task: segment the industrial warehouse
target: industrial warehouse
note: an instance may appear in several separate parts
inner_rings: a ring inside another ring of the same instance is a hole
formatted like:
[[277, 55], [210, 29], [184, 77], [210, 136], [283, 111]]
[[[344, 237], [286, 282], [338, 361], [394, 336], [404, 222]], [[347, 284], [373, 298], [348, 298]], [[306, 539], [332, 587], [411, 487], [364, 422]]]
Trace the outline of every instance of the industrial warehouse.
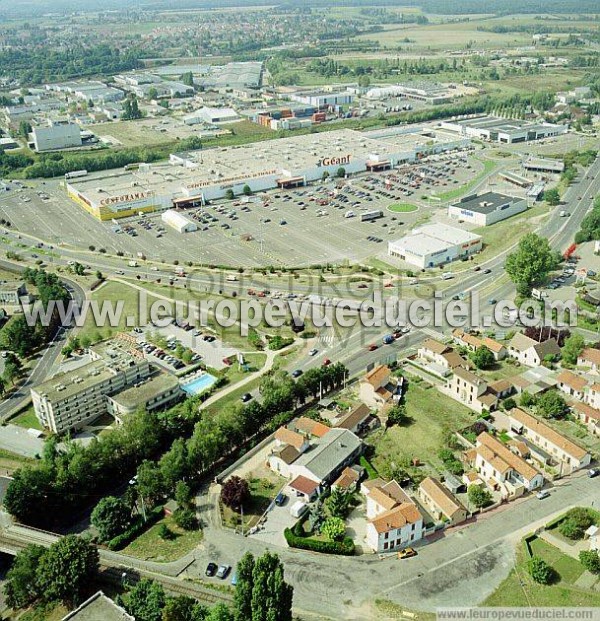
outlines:
[[225, 197], [231, 190], [235, 195], [240, 194], [249, 187], [252, 192], [295, 187], [320, 179], [327, 173], [331, 176], [352, 174], [370, 171], [384, 171], [427, 155], [468, 146], [470, 141], [436, 129], [420, 127], [410, 129], [397, 127], [371, 132], [359, 132], [347, 129], [295, 136], [274, 141], [264, 141], [241, 146], [211, 149], [172, 154], [169, 163], [153, 164], [141, 164], [132, 170], [117, 170], [74, 177], [67, 175], [66, 186], [69, 197], [95, 217], [103, 221], [150, 212], [199, 206], [207, 201]]
[[533, 122], [510, 119], [506, 119], [490, 116], [483, 116], [462, 120], [441, 121], [440, 127], [446, 130], [455, 132], [462, 136], [506, 144], [533, 141], [561, 135], [568, 131], [568, 126], [543, 122]]
[[448, 208], [448, 214], [450, 218], [471, 223], [480, 226], [487, 226], [523, 212], [527, 210], [527, 203], [526, 199], [513, 197], [493, 192], [487, 192], [479, 195], [470, 195], [463, 198]]
[[399, 239], [388, 243], [388, 255], [399, 258], [413, 265], [423, 268], [432, 267], [448, 263], [472, 255], [482, 250], [482, 236], [443, 224], [429, 224], [413, 230], [410, 234]]

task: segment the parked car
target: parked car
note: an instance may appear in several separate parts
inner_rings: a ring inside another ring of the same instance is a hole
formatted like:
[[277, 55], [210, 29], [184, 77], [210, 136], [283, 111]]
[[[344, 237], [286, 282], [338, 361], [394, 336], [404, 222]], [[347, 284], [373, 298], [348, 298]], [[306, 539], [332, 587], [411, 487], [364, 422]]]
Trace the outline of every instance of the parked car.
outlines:
[[536, 498], [539, 500], [542, 500], [550, 496], [550, 492], [547, 490], [541, 490], [536, 494]]
[[276, 497], [275, 499], [275, 503], [277, 506], [281, 506], [286, 503], [287, 497], [284, 493], [280, 492]]
[[318, 353], [318, 349], [314, 348], [308, 352], [309, 356], [314, 356]]
[[249, 393], [244, 393], [241, 398], [242, 402], [246, 403], [252, 400], [252, 395]]
[[300, 377], [303, 373], [304, 372], [300, 369], [295, 369], [291, 374], [292, 378], [296, 378]]
[[208, 577], [213, 577], [216, 573], [218, 569], [217, 565], [213, 562], [209, 562], [207, 566], [205, 571], [205, 575]]
[[228, 575], [231, 570], [231, 566], [224, 564], [219, 566], [217, 571], [216, 573], [216, 577], [220, 579], [225, 579]]
[[378, 346], [377, 345], [373, 343], [368, 346], [368, 351], [372, 351], [376, 350]]
[[398, 554], [398, 558], [400, 559], [404, 559], [413, 557], [417, 555], [416, 549], [408, 547], [410, 548], [405, 548], [399, 551]]
[[331, 360], [329, 358], [325, 358], [323, 361], [322, 366], [329, 366], [331, 364]]
[[593, 478], [599, 475], [600, 473], [600, 469], [593, 468], [588, 470], [588, 476], [591, 478]]

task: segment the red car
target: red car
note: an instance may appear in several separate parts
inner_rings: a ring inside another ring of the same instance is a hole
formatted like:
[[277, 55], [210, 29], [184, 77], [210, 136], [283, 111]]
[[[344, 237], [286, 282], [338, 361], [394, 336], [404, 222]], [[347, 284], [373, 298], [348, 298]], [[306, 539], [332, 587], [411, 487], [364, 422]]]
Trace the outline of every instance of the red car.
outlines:
[[379, 347], [375, 344], [370, 344], [368, 347], [368, 351], [373, 351], [377, 349]]
[[325, 358], [323, 362], [323, 366], [327, 366], [331, 364], [331, 360], [327, 358]]

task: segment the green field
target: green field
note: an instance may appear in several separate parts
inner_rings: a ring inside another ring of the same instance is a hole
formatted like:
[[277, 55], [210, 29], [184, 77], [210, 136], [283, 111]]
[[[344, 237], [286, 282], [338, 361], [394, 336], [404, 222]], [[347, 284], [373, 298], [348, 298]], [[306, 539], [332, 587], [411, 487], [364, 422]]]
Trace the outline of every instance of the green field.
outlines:
[[[158, 562], [170, 562], [178, 559], [190, 552], [202, 541], [203, 535], [202, 530], [185, 531], [176, 525], [172, 517], [165, 517], [154, 525], [132, 542], [124, 549], [123, 553], [140, 559]], [[175, 534], [175, 538], [171, 540], [163, 540], [159, 535], [159, 528], [164, 524]]]
[[388, 211], [399, 213], [410, 213], [415, 211], [419, 208], [415, 205], [404, 203], [394, 203], [387, 207]]
[[413, 420], [410, 424], [392, 427], [386, 430], [381, 429], [370, 437], [368, 443], [374, 446], [374, 455], [371, 461], [380, 473], [384, 473], [391, 463], [398, 463], [417, 459], [422, 463], [430, 463], [437, 467], [442, 465], [437, 456], [438, 451], [445, 447], [444, 433], [445, 429], [458, 430], [475, 421], [477, 415], [466, 407], [443, 394], [436, 388], [424, 382], [419, 383], [409, 380], [409, 388], [406, 399], [407, 414]]
[[515, 606], [533, 607], [540, 606], [586, 606], [595, 607], [600, 606], [600, 592], [580, 587], [575, 584], [577, 580], [583, 573], [584, 569], [578, 560], [564, 554], [553, 546], [539, 539], [534, 539], [530, 546], [534, 554], [541, 557], [553, 566], [559, 577], [557, 582], [549, 586], [541, 585], [533, 581], [527, 571], [527, 558], [523, 545], [519, 545], [517, 552], [517, 560], [515, 567], [494, 593], [487, 598], [481, 605], [486, 607]]
[[11, 423], [28, 429], [34, 429], [42, 431], [43, 429], [36, 416], [33, 406], [31, 406], [26, 409], [18, 413], [15, 417], [10, 420]]

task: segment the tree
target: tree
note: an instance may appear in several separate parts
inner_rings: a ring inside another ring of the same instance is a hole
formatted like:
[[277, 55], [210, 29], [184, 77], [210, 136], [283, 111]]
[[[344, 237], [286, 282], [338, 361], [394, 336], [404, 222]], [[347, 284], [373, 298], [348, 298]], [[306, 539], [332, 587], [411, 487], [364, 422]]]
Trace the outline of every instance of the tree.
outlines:
[[505, 270], [515, 285], [519, 295], [527, 296], [531, 293], [531, 289], [537, 284], [543, 283], [547, 277], [549, 272], [556, 267], [556, 257], [549, 245], [548, 240], [534, 233], [527, 233], [519, 242], [516, 252], [509, 254], [505, 264]]
[[321, 533], [327, 537], [332, 541], [339, 541], [343, 540], [346, 530], [344, 520], [338, 517], [330, 517], [322, 524], [321, 529]]
[[330, 176], [330, 175], [329, 171], [325, 170], [326, 171], [323, 171], [321, 178], [322, 181], [326, 181]]
[[520, 405], [524, 407], [530, 407], [534, 406], [537, 400], [535, 396], [530, 393], [526, 391], [525, 391], [521, 394], [520, 401]]
[[554, 578], [555, 573], [550, 565], [540, 557], [534, 556], [528, 562], [527, 568], [529, 573], [535, 582], [545, 585], [550, 585]]
[[173, 540], [175, 536], [175, 535], [169, 528], [166, 523], [162, 523], [159, 528], [158, 534], [160, 538], [166, 541]]
[[29, 135], [32, 131], [32, 125], [28, 121], [22, 120], [19, 124], [19, 128], [18, 132], [20, 136], [26, 139], [27, 139]]
[[[167, 598], [166, 602], [162, 611], [162, 621], [197, 621], [195, 620], [202, 621], [195, 616], [195, 610], [198, 605], [196, 601], [192, 598], [187, 596], [182, 595], [180, 596]], [[208, 611], [204, 608], [202, 620], [208, 615]]]
[[132, 588], [126, 600], [125, 607], [128, 613], [134, 617], [137, 621], [161, 621], [163, 609], [166, 603], [166, 599], [163, 587], [158, 583], [147, 578], [143, 578]]
[[149, 505], [153, 506], [164, 496], [165, 490], [165, 484], [160, 467], [154, 462], [146, 460], [140, 464], [137, 470], [137, 485], [139, 496], [145, 500]]
[[566, 415], [568, 408], [564, 398], [555, 390], [550, 390], [541, 394], [536, 401], [536, 412], [540, 415], [547, 419], [552, 418], [562, 418]]
[[600, 557], [597, 550], [589, 550], [591, 551], [582, 550], [579, 554], [579, 558], [581, 563], [585, 568], [587, 570], [593, 574], [600, 574]]
[[179, 507], [173, 514], [173, 518], [176, 524], [181, 528], [187, 531], [191, 531], [198, 528], [198, 520], [195, 513], [192, 509], [183, 507]]
[[244, 502], [250, 497], [250, 491], [248, 481], [235, 475], [231, 477], [223, 484], [220, 497], [223, 504], [237, 511], [239, 511]]
[[544, 191], [543, 195], [543, 199], [551, 206], [556, 206], [560, 204], [560, 194], [558, 188], [551, 188]]
[[570, 337], [566, 339], [561, 352], [563, 361], [574, 366], [577, 362], [577, 359], [585, 347], [585, 341], [583, 337], [577, 333], [573, 333]]
[[470, 353], [469, 357], [475, 366], [479, 369], [485, 369], [490, 367], [494, 365], [496, 361], [493, 354], [489, 348], [483, 345]]
[[194, 87], [194, 79], [192, 71], [184, 73], [181, 77], [181, 82], [186, 85], [192, 87]]
[[251, 195], [252, 191], [249, 185], [247, 184], [246, 183], [243, 187], [242, 191], [244, 195], [249, 196]]
[[348, 513], [350, 507], [350, 503], [352, 499], [352, 493], [337, 487], [332, 489], [331, 493], [325, 502], [327, 508], [329, 513], [332, 517], [344, 518]]
[[392, 406], [388, 411], [388, 416], [386, 425], [389, 427], [395, 425], [402, 426], [400, 425], [405, 425], [411, 420], [407, 413], [405, 404], [399, 403]]
[[260, 557], [256, 559], [253, 574], [252, 605], [252, 615], [246, 621], [292, 621], [292, 609], [293, 587], [285, 582], [283, 566], [277, 555], [267, 552]]
[[158, 90], [153, 85], [148, 91], [148, 98], [151, 100], [156, 100], [158, 97]]
[[97, 548], [87, 539], [73, 535], [66, 535], [51, 546], [41, 558], [37, 567], [36, 578], [44, 597], [47, 601], [60, 600], [69, 605], [76, 604], [81, 601], [83, 595], [96, 574], [99, 566], [99, 556]]
[[339, 167], [336, 172], [336, 176], [339, 178], [344, 178], [346, 175], [346, 171], [344, 167]]
[[193, 493], [190, 486], [184, 481], [178, 481], [175, 487], [175, 499], [180, 507], [187, 507], [192, 505], [194, 497]]
[[[223, 603], [218, 603], [211, 609], [207, 617], [206, 616], [206, 621], [233, 621], [233, 616], [231, 612], [227, 606]], [[273, 619], [277, 619], [274, 616]]]
[[367, 88], [370, 84], [371, 82], [370, 76], [366, 74], [362, 74], [358, 79], [358, 85], [363, 88]]
[[487, 490], [478, 485], [471, 485], [468, 489], [468, 499], [470, 503], [477, 508], [482, 508], [490, 504], [491, 504], [492, 498], [491, 493]]
[[100, 500], [94, 509], [91, 515], [91, 522], [98, 530], [101, 540], [106, 542], [123, 533], [131, 525], [131, 508], [123, 499], [111, 496], [109, 496]]
[[228, 200], [232, 200], [234, 197], [235, 196], [233, 190], [230, 188], [226, 190], [225, 194], [225, 198]]
[[235, 621], [245, 621], [252, 618], [252, 605], [253, 575], [255, 562], [252, 553], [246, 552], [237, 565], [236, 571], [237, 581], [234, 596], [234, 615]]
[[29, 545], [17, 554], [13, 563], [6, 575], [4, 590], [7, 605], [14, 609], [24, 608], [40, 597], [42, 593], [37, 582], [36, 571], [41, 558], [47, 552], [44, 547], [37, 545]]

